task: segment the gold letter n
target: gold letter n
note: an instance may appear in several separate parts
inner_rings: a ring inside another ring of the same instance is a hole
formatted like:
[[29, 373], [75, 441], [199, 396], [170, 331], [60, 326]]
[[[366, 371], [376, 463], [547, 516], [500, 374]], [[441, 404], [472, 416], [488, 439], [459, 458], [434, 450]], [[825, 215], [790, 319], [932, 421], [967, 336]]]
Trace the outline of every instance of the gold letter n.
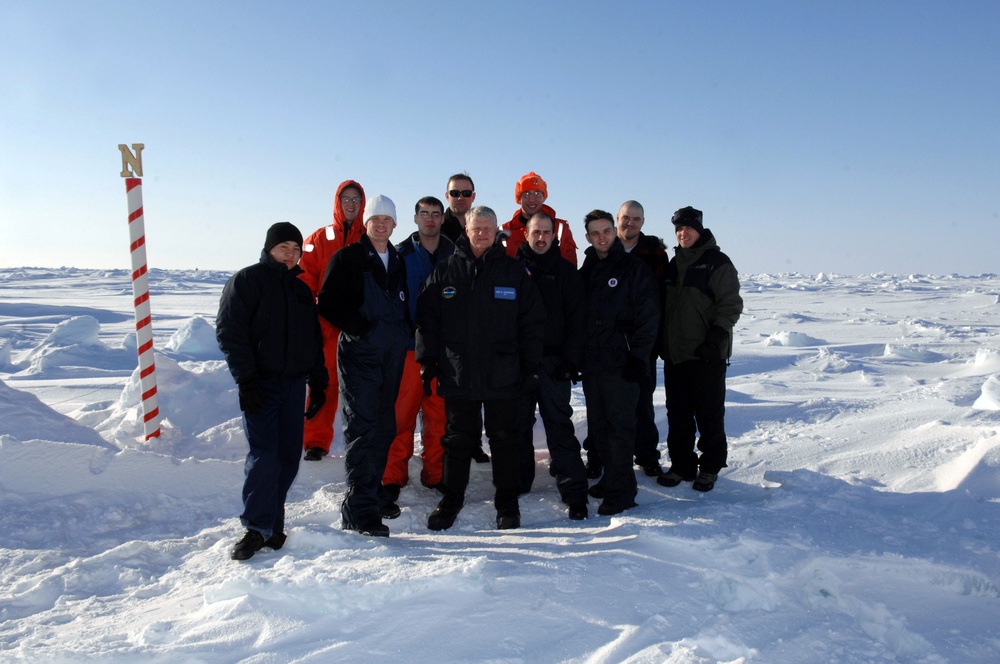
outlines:
[[131, 176], [142, 177], [142, 161], [141, 154], [144, 147], [143, 143], [134, 143], [131, 148], [135, 151], [134, 155], [124, 143], [118, 146], [122, 156], [122, 166], [121, 177], [126, 178]]

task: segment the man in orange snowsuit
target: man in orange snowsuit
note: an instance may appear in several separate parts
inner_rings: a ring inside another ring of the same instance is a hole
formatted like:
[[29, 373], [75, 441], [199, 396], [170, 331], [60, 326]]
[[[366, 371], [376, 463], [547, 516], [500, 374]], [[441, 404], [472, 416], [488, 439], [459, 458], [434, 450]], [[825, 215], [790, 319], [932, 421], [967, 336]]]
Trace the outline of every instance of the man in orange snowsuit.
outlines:
[[503, 224], [502, 231], [506, 236], [506, 255], [516, 258], [519, 247], [526, 242], [526, 227], [531, 218], [540, 211], [554, 220], [554, 234], [558, 241], [561, 256], [571, 262], [574, 266], [578, 266], [576, 251], [577, 247], [568, 224], [566, 220], [557, 218], [555, 211], [544, 203], [548, 195], [546, 182], [538, 175], [532, 171], [521, 177], [515, 185], [515, 200], [522, 206], [513, 216], [511, 220]]
[[[359, 241], [366, 231], [362, 222], [365, 203], [365, 194], [360, 184], [352, 180], [346, 180], [338, 186], [334, 202], [332, 224], [318, 229], [304, 240], [299, 266], [304, 271], [299, 276], [309, 287], [315, 299], [319, 294], [329, 261], [336, 252], [345, 246]], [[340, 331], [326, 320], [320, 316], [325, 363], [330, 377], [327, 401], [316, 416], [306, 422], [303, 440], [306, 460], [317, 461], [329, 453], [334, 434], [334, 423], [338, 408], [337, 348]]]

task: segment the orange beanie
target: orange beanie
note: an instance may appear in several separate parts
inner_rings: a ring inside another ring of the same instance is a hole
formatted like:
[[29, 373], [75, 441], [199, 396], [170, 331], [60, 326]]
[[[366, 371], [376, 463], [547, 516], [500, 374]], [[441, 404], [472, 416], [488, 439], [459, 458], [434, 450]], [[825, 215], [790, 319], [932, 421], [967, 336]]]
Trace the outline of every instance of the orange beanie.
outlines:
[[515, 189], [515, 199], [517, 203], [521, 202], [522, 194], [527, 191], [541, 191], [547, 199], [547, 183], [538, 175], [532, 171], [521, 177], [516, 184]]

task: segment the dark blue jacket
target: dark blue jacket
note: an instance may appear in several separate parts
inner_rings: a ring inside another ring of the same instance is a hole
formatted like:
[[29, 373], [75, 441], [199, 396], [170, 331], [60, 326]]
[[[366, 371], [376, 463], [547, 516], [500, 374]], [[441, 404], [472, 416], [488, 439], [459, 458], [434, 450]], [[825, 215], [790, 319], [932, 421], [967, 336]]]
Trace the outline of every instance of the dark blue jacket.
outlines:
[[328, 375], [324, 365], [321, 334], [314, 299], [309, 288], [298, 276], [302, 271], [297, 266], [291, 269], [271, 258], [266, 251], [262, 251], [260, 262], [239, 271], [230, 278], [223, 290], [216, 322], [216, 337], [236, 383], [256, 378], [279, 381], [294, 381], [305, 377], [315, 384], [324, 385], [328, 384]]
[[[405, 303], [407, 297], [405, 285], [406, 281], [405, 267], [394, 247], [389, 243], [388, 270], [383, 264], [366, 234], [361, 240], [338, 251], [330, 260], [317, 300], [320, 315], [337, 328], [354, 336], [364, 337], [376, 323], [367, 319], [364, 312], [365, 285], [365, 274], [369, 272], [379, 287]], [[408, 312], [407, 320], [412, 328]]]
[[523, 367], [536, 367], [541, 363], [545, 313], [537, 288], [523, 266], [505, 254], [503, 244], [494, 244], [478, 259], [474, 256], [468, 238], [463, 236], [457, 242], [455, 252], [447, 261], [436, 266], [417, 302], [416, 360], [421, 363], [436, 363], [441, 373], [437, 385], [442, 397], [481, 400], [518, 398], [517, 383]]
[[[418, 231], [396, 246], [397, 251], [405, 266], [406, 272], [406, 284], [411, 320], [416, 321], [416, 313], [417, 299], [424, 288], [427, 280], [436, 265], [444, 262], [454, 253], [455, 247], [454, 243], [444, 235], [440, 236], [438, 249], [433, 255], [428, 252], [421, 243]], [[414, 342], [411, 338], [408, 350], [414, 350]]]
[[616, 238], [606, 258], [600, 260], [592, 246], [586, 250], [584, 263], [580, 270], [586, 293], [586, 337], [583, 373], [622, 373], [630, 355], [648, 362], [653, 351], [660, 319], [660, 308], [657, 302], [659, 291], [647, 266], [638, 258], [626, 252], [620, 240]]

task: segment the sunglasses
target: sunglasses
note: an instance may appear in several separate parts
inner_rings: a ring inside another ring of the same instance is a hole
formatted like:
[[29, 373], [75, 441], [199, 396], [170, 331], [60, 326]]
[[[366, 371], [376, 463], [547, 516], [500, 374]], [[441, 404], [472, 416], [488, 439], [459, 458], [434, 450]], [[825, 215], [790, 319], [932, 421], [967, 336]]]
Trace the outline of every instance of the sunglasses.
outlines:
[[449, 190], [448, 193], [452, 198], [458, 198], [459, 196], [467, 198], [471, 198], [474, 194], [474, 190], [470, 189], [460, 190]]

